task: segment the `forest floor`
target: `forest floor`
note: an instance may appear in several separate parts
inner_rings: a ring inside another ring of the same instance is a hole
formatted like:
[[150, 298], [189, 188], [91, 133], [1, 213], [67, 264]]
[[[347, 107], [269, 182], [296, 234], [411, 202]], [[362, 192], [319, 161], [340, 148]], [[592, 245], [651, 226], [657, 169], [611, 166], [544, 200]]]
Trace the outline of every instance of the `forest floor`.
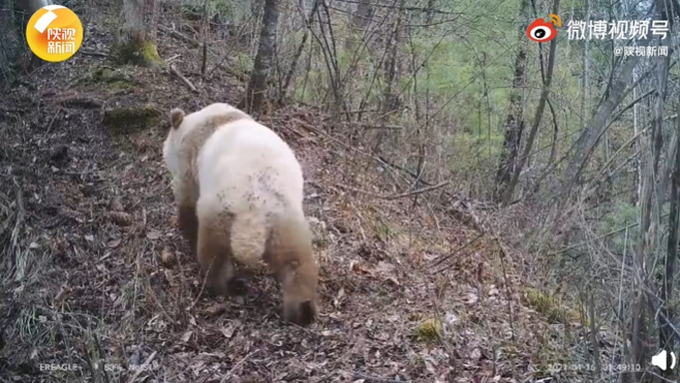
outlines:
[[[319, 322], [306, 329], [282, 322], [280, 290], [271, 277], [254, 278], [251, 295], [243, 302], [202, 297], [200, 268], [178, 231], [168, 173], [163, 164], [161, 150], [171, 108], [180, 107], [189, 113], [218, 100], [236, 104], [245, 86], [220, 69], [210, 71], [221, 58], [210, 54], [206, 80], [200, 80], [200, 50], [160, 30], [158, 52], [199, 88], [196, 94], [167, 70], [115, 65], [102, 54], [110, 44], [116, 13], [99, 4], [97, 16], [87, 9], [74, 9], [86, 26], [86, 38], [80, 52], [64, 63], [45, 65], [4, 89], [0, 109], [0, 243], [3, 253], [0, 298], [0, 377], [3, 381], [190, 382], [523, 382], [547, 376], [547, 365], [562, 344], [564, 326], [553, 324], [529, 304], [518, 256], [487, 236], [461, 252], [454, 252], [480, 234], [436, 204], [413, 207], [412, 198], [380, 198], [400, 192], [376, 172], [377, 163], [357, 145], [349, 146], [339, 132], [343, 126], [329, 121], [323, 113], [304, 106], [288, 106], [260, 118], [285, 138], [300, 157], [306, 177], [306, 212], [314, 226], [321, 270]], [[167, 8], [161, 18], [163, 26], [183, 25]], [[435, 274], [433, 264], [449, 254], [446, 269]]]

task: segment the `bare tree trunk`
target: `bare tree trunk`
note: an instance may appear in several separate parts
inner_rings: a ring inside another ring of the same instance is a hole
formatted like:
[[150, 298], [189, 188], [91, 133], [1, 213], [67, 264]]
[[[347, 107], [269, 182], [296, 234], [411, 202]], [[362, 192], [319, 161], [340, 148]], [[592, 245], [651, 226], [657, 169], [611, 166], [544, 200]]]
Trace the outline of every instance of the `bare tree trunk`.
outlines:
[[[640, 202], [640, 231], [636, 246], [636, 252], [634, 260], [634, 271], [637, 275], [633, 278], [634, 304], [631, 337], [632, 338], [630, 363], [634, 364], [639, 363], [643, 366], [644, 360], [644, 356], [648, 353], [645, 349], [645, 333], [646, 325], [647, 301], [644, 289], [647, 273], [645, 260], [650, 251], [651, 244], [648, 235], [652, 235], [651, 220], [652, 199], [654, 175], [653, 162], [648, 158], [645, 165], [645, 170], [643, 178], [642, 199]], [[632, 382], [636, 382], [640, 380], [640, 375], [633, 373], [630, 377]], [[646, 144], [648, 149], [652, 150]]]
[[[550, 53], [544, 82], [532, 127], [526, 142], [526, 146], [513, 173], [510, 181], [501, 198], [503, 204], [506, 205], [510, 202], [515, 188], [518, 182], [520, 174], [525, 162], [529, 155], [540, 124], [550, 90], [556, 54], [556, 45], [557, 39], [552, 39], [550, 46]], [[554, 0], [552, 12], [550, 13], [558, 14], [559, 10], [560, 0]]]
[[254, 63], [254, 69], [249, 82], [244, 99], [239, 104], [239, 108], [243, 109], [249, 113], [259, 113], [263, 102], [267, 86], [267, 81], [272, 65], [272, 60], [274, 52], [279, 13], [279, 0], [265, 0], [263, 22], [261, 31], [258, 51]]
[[[671, 290], [675, 261], [675, 255], [677, 251], [677, 177], [678, 170], [672, 171], [671, 163], [677, 156], [677, 133], [674, 141], [669, 146], [668, 151], [671, 155], [666, 157], [666, 163], [661, 172], [658, 172], [659, 166], [658, 164], [663, 144], [664, 118], [670, 60], [669, 57], [660, 56], [656, 59], [658, 63], [655, 105], [654, 106], [654, 117], [653, 146], [656, 187], [656, 208], [653, 215], [653, 223], [656, 227], [660, 227], [660, 217], [662, 208], [667, 195], [667, 182], [672, 176], [671, 195], [671, 210], [669, 216], [667, 252], [665, 261], [666, 275], [658, 270], [658, 278], [661, 289], [661, 303], [658, 317], [660, 347], [668, 351], [672, 351], [674, 346], [672, 333], [669, 321], [668, 299], [671, 295]], [[657, 5], [657, 18], [663, 20], [669, 20], [665, 7], [666, 2], [658, 0]], [[670, 368], [662, 373], [666, 378], [671, 378], [672, 372]], [[670, 355], [668, 355], [667, 365], [671, 365]], [[645, 358], [646, 354], [640, 357]]]
[[359, 40], [358, 36], [361, 36], [366, 30], [372, 21], [374, 10], [371, 4], [371, 0], [359, 0], [356, 10], [352, 13], [351, 22], [354, 30], [350, 30], [348, 35], [344, 43], [344, 48], [350, 52]]
[[[667, 252], [665, 262], [665, 271], [661, 293], [661, 305], [659, 319], [659, 342], [660, 348], [669, 351], [667, 363], [668, 366], [672, 365], [670, 353], [673, 349], [677, 339], [671, 325], [673, 314], [669, 308], [669, 301], [672, 297], [673, 285], [673, 279], [675, 275], [675, 268], [677, 260], [678, 246], [678, 233], [680, 220], [678, 214], [678, 208], [680, 205], [680, 196], [677, 189], [680, 185], [680, 150], [677, 150], [680, 145], [680, 118], [677, 119], [675, 138], [676, 145], [674, 170], [672, 176], [670, 213], [669, 214], [668, 235]], [[674, 378], [672, 369], [668, 369], [664, 373], [665, 378], [671, 380]], [[676, 108], [677, 112], [680, 112], [680, 104]]]
[[21, 30], [15, 21], [15, 14], [13, 4], [14, 0], [0, 0], [0, 32], [4, 38], [0, 40], [0, 84], [8, 83], [14, 79], [14, 71], [12, 67], [15, 63], [17, 59], [20, 46]]
[[[640, 154], [637, 155], [636, 162], [636, 179], [637, 191], [636, 195], [635, 206], [638, 207], [641, 200], [642, 182], [642, 164], [640, 158]], [[634, 133], [636, 137], [639, 131], [638, 110], [638, 104], [636, 103], [633, 107], [633, 121]], [[641, 140], [635, 140], [635, 151], [641, 154]], [[637, 86], [633, 90], [633, 99], [636, 100], [637, 98]], [[637, 81], [636, 70], [631, 74], [633, 74], [633, 82], [635, 83]]]
[[[669, 58], [661, 56], [657, 58], [658, 65], [656, 83], [656, 94], [654, 106], [654, 118], [652, 124], [652, 130], [648, 147], [651, 158], [647, 158], [646, 171], [644, 175], [643, 196], [637, 252], [635, 259], [636, 284], [635, 288], [636, 298], [632, 329], [632, 347], [631, 351], [632, 363], [643, 365], [649, 360], [647, 341], [647, 316], [650, 303], [646, 292], [651, 286], [647, 285], [651, 270], [646, 266], [653, 262], [653, 255], [656, 251], [659, 244], [660, 212], [666, 191], [665, 186], [667, 182], [660, 182], [670, 176], [670, 166], [665, 166], [663, 172], [659, 173], [659, 163], [661, 151], [663, 144], [662, 140], [666, 90], [668, 76]], [[663, 1], [658, 0], [656, 4], [657, 18], [667, 20]], [[636, 382], [641, 379], [643, 373], [635, 373]], [[650, 322], [654, 320], [652, 315]]]
[[402, 20], [404, 16], [404, 0], [401, 0], [399, 6], [398, 12], [392, 35], [388, 42], [388, 48], [390, 51], [385, 66], [385, 82], [386, 84], [383, 95], [384, 98], [383, 111], [386, 114], [395, 110], [398, 108], [398, 95], [394, 94], [394, 83], [398, 76], [397, 74], [398, 50], [400, 42]]
[[373, 14], [373, 10], [370, 0], [360, 0], [357, 6], [357, 10], [354, 13], [352, 17], [352, 22], [356, 28], [362, 31], [370, 24]]
[[[582, 88], [581, 109], [581, 114], [582, 122], [585, 121], [589, 117], [586, 112], [586, 100], [589, 99], [589, 43], [590, 39], [586, 38], [585, 41], [583, 60], [583, 79]], [[586, 25], [589, 25], [590, 19], [590, 1], [586, 0]]]
[[299, 45], [290, 67], [284, 79], [280, 97], [279, 98], [282, 103], [285, 98], [290, 84], [295, 73], [296, 68], [303, 51], [303, 50], [311, 32], [311, 27], [315, 13], [316, 13], [320, 0], [315, 0], [313, 4], [312, 8], [306, 20], [305, 28], [305, 32], [303, 36], [302, 40]]
[[528, 24], [526, 14], [527, 0], [522, 0], [518, 17], [525, 21], [520, 24], [518, 34], [518, 49], [515, 59], [513, 85], [510, 100], [509, 110], [504, 123], [504, 136], [503, 147], [499, 156], [499, 160], [496, 175], [494, 197], [497, 202], [500, 202], [501, 197], [511, 180], [511, 177], [515, 169], [524, 127], [523, 111], [525, 86], [526, 80], [526, 46], [527, 40], [525, 34]]
[[431, 24], [433, 20], [433, 17], [435, 5], [435, 0], [428, 0], [427, 5], [426, 16], [425, 23], [427, 24]]
[[112, 49], [113, 56], [121, 63], [130, 63], [148, 66], [159, 64], [163, 61], [158, 54], [156, 45], [158, 5], [158, 0], [123, 0], [123, 6], [121, 14], [123, 21], [121, 28], [117, 31]]
[[3, 37], [0, 43], [0, 83], [11, 79], [14, 75], [13, 66], [19, 66], [30, 58], [30, 62], [26, 62], [28, 69], [31, 70], [41, 66], [44, 62], [34, 54], [30, 50], [25, 42], [25, 31], [30, 17], [39, 9], [45, 6], [52, 4], [52, 0], [0, 0], [0, 32]]

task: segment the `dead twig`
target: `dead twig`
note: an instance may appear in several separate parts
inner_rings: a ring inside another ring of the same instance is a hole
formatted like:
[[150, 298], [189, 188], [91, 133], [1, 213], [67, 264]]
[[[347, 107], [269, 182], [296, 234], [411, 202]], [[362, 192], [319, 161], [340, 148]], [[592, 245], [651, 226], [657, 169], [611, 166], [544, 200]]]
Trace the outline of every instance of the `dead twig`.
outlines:
[[440, 257], [429, 267], [433, 268], [441, 264], [455, 255], [468, 247], [474, 243], [481, 238], [484, 234], [485, 233], [479, 233], [476, 237], [463, 246], [459, 248], [452, 253], [445, 256]]
[[251, 357], [259, 351], [260, 350], [255, 350], [244, 357], [232, 367], [230, 371], [224, 376], [220, 382], [221, 383], [223, 383], [227, 381], [233, 374], [236, 370], [238, 368], [245, 363], [245, 361]]
[[335, 184], [344, 189], [360, 193], [381, 199], [392, 200], [412, 196], [428, 192], [442, 187], [450, 184], [450, 181], [446, 181], [439, 184], [407, 192], [394, 195], [381, 195], [342, 184]]
[[204, 40], [203, 44], [202, 55], [202, 59], [201, 74], [204, 80], [205, 78], [206, 71], [207, 51], [207, 44]]
[[64, 106], [72, 106], [99, 109], [103, 107], [104, 103], [103, 101], [95, 98], [84, 96], [71, 96], [58, 101], [58, 103]]
[[11, 233], [11, 248], [16, 249], [18, 245], [19, 239], [19, 233], [24, 222], [26, 215], [26, 211], [24, 205], [23, 195], [23, 191], [20, 186], [15, 177], [13, 177], [12, 180], [15, 186], [16, 194], [15, 220], [15, 224], [13, 229]]
[[168, 67], [170, 71], [187, 85], [192, 92], [197, 93], [198, 93], [198, 89], [184, 76], [171, 64], [169, 64]]
[[171, 28], [166, 27], [162, 25], [158, 25], [158, 28], [168, 33], [172, 36], [176, 38], [184, 41], [190, 44], [194, 47], [198, 47], [201, 45], [199, 41], [194, 39], [179, 32]]
[[109, 53], [91, 51], [85, 50], [81, 50], [79, 51], [81, 54], [93, 56], [109, 58]]
[[358, 372], [354, 372], [353, 375], [354, 375], [354, 379], [359, 379], [363, 380], [368, 383], [407, 383], [408, 381], [397, 380], [391, 379], [382, 378], [368, 375]]
[[395, 195], [383, 197], [385, 199], [391, 200], [396, 199], [417, 195], [432, 191], [441, 188], [450, 184], [450, 181], [446, 181], [435, 185], [426, 187], [408, 192]]
[[56, 119], [60, 114], [62, 110], [61, 108], [58, 108], [55, 114], [47, 128], [43, 136], [43, 137], [47, 137], [51, 131], [53, 125]]
[[175, 60], [180, 57], [182, 56], [179, 54], [176, 55], [171, 57], [166, 60], [165, 59], [166, 63], [170, 63], [171, 61]]
[[198, 302], [200, 299], [203, 293], [204, 289], [207, 284], [207, 280], [210, 273], [213, 265], [214, 265], [214, 260], [210, 265], [208, 269], [205, 273], [202, 284], [201, 283], [201, 288], [196, 298], [193, 302], [187, 309], [187, 311], [191, 310]]
[[380, 129], [385, 130], [401, 130], [405, 129], [401, 126], [395, 125], [379, 125], [367, 123], [360, 123], [355, 126], [357, 126], [367, 130], [377, 129], [380, 130]]
[[496, 237], [496, 241], [498, 248], [498, 253], [502, 268], [504, 283], [506, 291], [507, 303], [509, 318], [509, 323], [511, 331], [511, 338], [514, 342], [515, 338], [514, 319], [512, 304], [512, 295], [510, 289], [510, 285], [505, 264], [505, 258], [507, 257], [507, 253], [503, 247], [500, 240]]

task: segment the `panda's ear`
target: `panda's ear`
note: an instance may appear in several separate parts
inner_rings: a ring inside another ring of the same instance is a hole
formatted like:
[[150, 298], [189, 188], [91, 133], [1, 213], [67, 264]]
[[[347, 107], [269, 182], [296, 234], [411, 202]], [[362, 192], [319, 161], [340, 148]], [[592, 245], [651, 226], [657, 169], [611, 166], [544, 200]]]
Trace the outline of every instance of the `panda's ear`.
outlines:
[[170, 119], [171, 125], [173, 129], [177, 129], [180, 125], [182, 123], [183, 119], [185, 116], [185, 114], [183, 110], [178, 108], [175, 108], [170, 111]]

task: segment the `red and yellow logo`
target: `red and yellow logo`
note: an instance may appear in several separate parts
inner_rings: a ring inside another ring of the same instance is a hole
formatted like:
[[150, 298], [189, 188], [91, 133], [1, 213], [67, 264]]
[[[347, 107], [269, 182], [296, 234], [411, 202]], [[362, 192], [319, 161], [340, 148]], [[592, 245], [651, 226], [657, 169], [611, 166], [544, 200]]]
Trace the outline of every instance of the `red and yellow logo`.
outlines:
[[531, 23], [527, 29], [526, 34], [529, 39], [535, 42], [542, 43], [551, 41], [556, 37], [557, 33], [556, 27], [561, 27], [562, 23], [561, 18], [555, 14], [550, 14], [547, 22], [542, 18], [538, 18]]
[[68, 8], [60, 5], [48, 5], [36, 11], [29, 20], [26, 30], [26, 37], [29, 47], [33, 53], [44, 61], [53, 62], [61, 62], [66, 60], [73, 56], [80, 48], [83, 40], [83, 29], [81, 21], [75, 13]]

